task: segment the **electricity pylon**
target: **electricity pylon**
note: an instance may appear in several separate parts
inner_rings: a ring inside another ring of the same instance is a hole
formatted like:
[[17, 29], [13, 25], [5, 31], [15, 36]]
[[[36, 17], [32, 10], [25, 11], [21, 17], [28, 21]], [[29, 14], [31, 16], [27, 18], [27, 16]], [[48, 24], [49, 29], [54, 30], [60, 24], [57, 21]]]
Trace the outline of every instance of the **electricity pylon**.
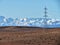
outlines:
[[47, 9], [45, 5], [44, 11], [45, 9], [44, 14], [44, 28], [47, 28], [47, 19], [48, 15], [47, 14]]

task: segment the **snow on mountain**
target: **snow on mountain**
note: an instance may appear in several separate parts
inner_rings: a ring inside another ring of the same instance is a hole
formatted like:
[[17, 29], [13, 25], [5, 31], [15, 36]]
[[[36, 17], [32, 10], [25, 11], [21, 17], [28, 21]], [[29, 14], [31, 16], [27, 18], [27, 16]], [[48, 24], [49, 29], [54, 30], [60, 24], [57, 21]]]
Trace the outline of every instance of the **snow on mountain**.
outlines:
[[4, 22], [4, 18], [6, 18], [4, 16], [0, 16], [0, 23]]
[[[15, 19], [11, 18], [7, 18], [3, 16], [0, 16], [0, 26], [35, 26], [40, 27], [44, 27], [44, 18], [19, 18], [21, 19], [17, 18]], [[60, 20], [58, 19], [54, 19], [48, 18], [46, 22], [47, 22], [47, 27], [60, 27]]]

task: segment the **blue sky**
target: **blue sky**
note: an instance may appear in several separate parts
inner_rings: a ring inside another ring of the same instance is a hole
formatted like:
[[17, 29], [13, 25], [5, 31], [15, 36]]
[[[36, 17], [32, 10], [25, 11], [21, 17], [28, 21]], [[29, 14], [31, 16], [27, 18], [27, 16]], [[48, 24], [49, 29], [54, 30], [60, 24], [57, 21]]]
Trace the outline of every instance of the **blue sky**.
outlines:
[[47, 12], [48, 10], [48, 16], [51, 18], [59, 18], [60, 20], [60, 1], [58, 0], [0, 0], [0, 16], [10, 17], [14, 18], [18, 18], [16, 17], [21, 18], [26, 18], [24, 17], [33, 18], [38, 18], [43, 17], [44, 13], [44, 9], [45, 5], [48, 9]]

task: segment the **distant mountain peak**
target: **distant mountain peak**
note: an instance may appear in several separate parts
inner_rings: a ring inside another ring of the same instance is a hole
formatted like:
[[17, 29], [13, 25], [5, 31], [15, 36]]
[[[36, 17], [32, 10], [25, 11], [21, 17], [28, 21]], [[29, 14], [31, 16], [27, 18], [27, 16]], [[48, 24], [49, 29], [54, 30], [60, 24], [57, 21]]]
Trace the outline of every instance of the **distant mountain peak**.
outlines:
[[[44, 18], [19, 18], [21, 19], [17, 18], [15, 19], [11, 18], [7, 18], [3, 16], [0, 16], [0, 26], [31, 26], [40, 27], [44, 27]], [[47, 27], [52, 27], [50, 28], [55, 27], [60, 27], [60, 19], [55, 19], [47, 18]]]

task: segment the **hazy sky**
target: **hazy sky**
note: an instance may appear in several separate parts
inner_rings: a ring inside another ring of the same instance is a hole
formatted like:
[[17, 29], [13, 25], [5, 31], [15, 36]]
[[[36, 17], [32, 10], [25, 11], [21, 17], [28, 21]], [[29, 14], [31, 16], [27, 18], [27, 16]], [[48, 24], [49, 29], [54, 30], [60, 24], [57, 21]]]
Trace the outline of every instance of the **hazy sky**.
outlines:
[[44, 7], [46, 6], [48, 9], [48, 16], [52, 18], [59, 18], [60, 20], [60, 0], [0, 0], [0, 17], [1, 15], [6, 17], [10, 17], [17, 18], [15, 17], [21, 18], [28, 17], [31, 18], [29, 17], [36, 18], [43, 17], [44, 13]]

